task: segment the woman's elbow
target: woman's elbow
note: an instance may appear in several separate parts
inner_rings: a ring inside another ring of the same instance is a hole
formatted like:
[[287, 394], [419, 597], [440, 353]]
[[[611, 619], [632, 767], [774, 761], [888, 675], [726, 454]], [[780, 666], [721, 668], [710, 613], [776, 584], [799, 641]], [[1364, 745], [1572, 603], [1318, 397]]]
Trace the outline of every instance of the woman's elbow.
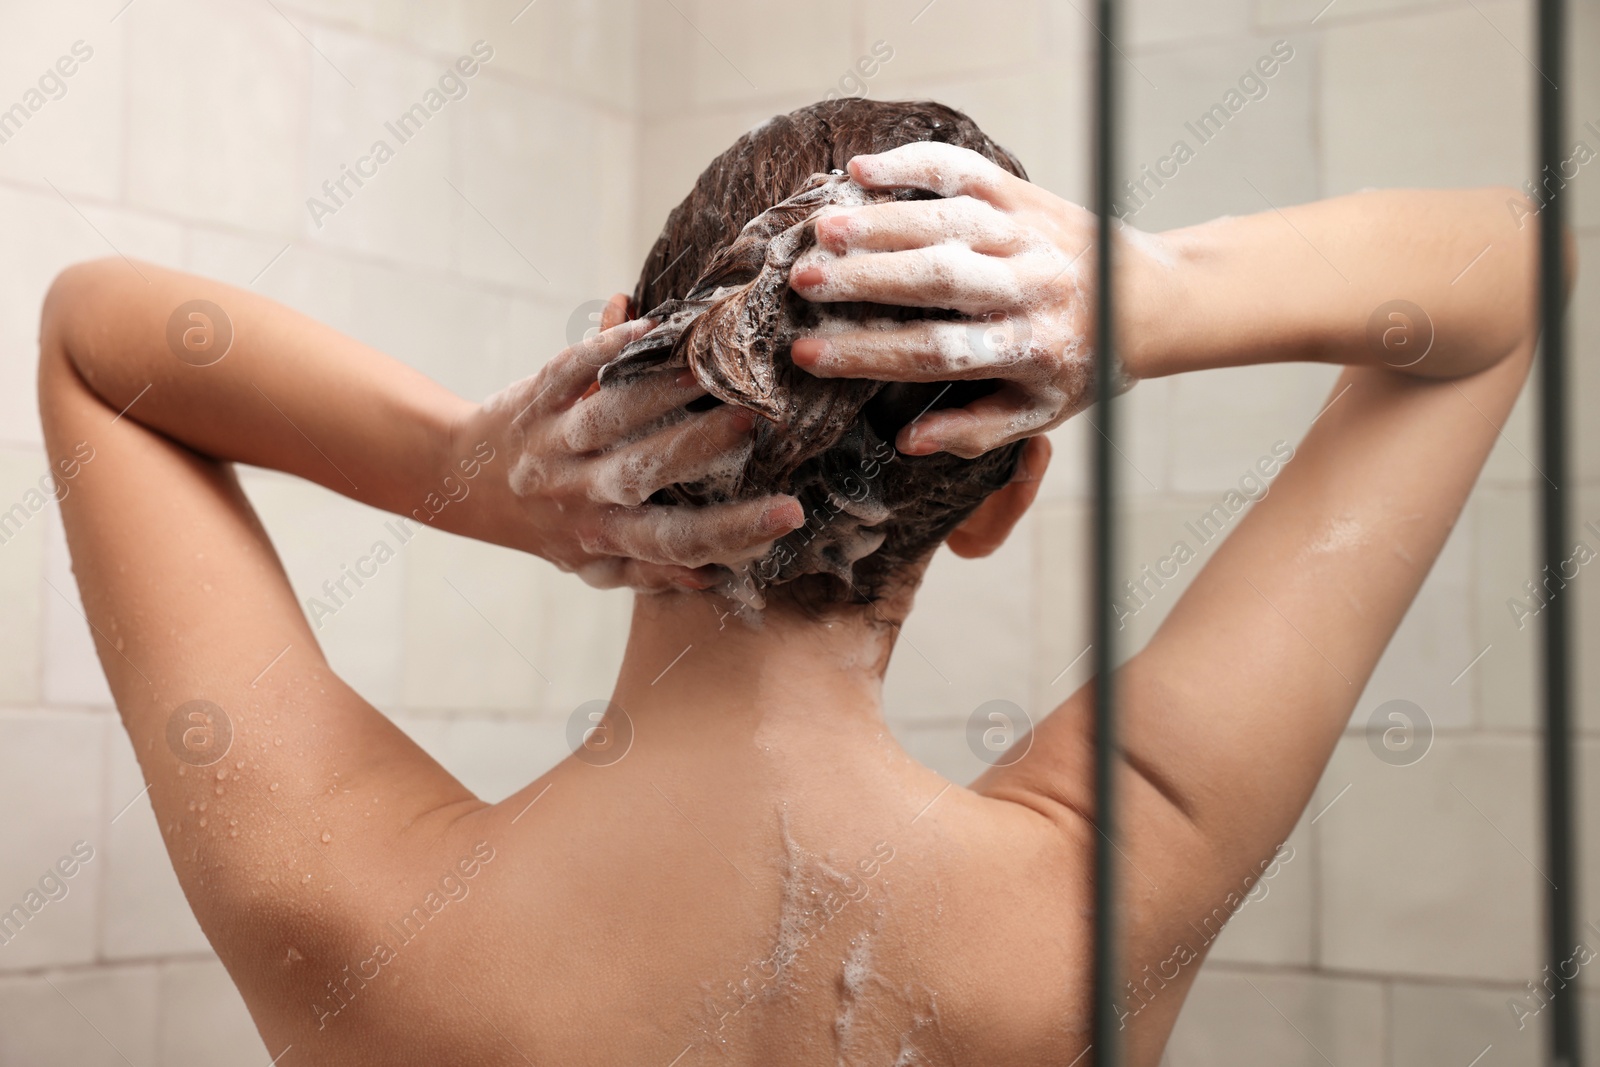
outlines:
[[46, 293], [41, 310], [40, 338], [41, 342], [53, 332], [51, 328], [60, 326], [76, 307], [80, 306], [98, 272], [97, 268], [102, 260], [88, 260], [72, 264], [60, 271], [52, 281]]

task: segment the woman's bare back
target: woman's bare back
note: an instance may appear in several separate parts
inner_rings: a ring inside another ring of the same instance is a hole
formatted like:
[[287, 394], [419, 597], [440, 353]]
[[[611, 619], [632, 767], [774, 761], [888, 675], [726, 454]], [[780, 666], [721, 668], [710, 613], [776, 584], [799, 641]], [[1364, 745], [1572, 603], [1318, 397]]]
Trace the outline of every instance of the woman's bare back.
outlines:
[[[1086, 924], [1079, 894], [1083, 862], [1052, 820], [1021, 806], [977, 796], [926, 771], [880, 733], [828, 731], [828, 744], [805, 743], [802, 723], [774, 729], [735, 758], [725, 746], [702, 752], [652, 735], [646, 723], [624, 759], [605, 766], [572, 758], [502, 805], [472, 811], [418, 840], [387, 871], [347, 871], [362, 889], [358, 914], [343, 916], [339, 936], [309, 948], [281, 930], [280, 977], [314, 995], [308, 1004], [285, 1003], [259, 1024], [332, 1063], [764, 1064], [1039, 1064], [1084, 1041], [1070, 1020], [1087, 1020]], [[332, 870], [306, 889], [344, 894]]]

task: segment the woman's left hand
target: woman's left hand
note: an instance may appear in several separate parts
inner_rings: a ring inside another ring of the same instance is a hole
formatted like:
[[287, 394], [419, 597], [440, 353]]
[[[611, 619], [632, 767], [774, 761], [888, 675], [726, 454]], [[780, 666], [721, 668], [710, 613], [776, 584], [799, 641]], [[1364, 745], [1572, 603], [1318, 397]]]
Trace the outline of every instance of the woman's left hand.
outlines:
[[[964, 379], [1001, 379], [1001, 389], [964, 407], [929, 411], [900, 432], [895, 445], [904, 454], [921, 455], [944, 451], [968, 458], [1054, 427], [1091, 405], [1095, 397], [1093, 280], [1094, 215], [1006, 171], [974, 151], [942, 143], [920, 142], [849, 161], [850, 174], [860, 185], [875, 189], [918, 188], [945, 198], [830, 209], [816, 224], [818, 244], [794, 263], [789, 283], [803, 298], [818, 302], [862, 301], [902, 306], [951, 309], [968, 316], [969, 321], [911, 321], [880, 328], [858, 328], [798, 339], [791, 348], [795, 364], [815, 376], [930, 382]], [[1112, 389], [1124, 392], [1134, 381], [1122, 371]]]

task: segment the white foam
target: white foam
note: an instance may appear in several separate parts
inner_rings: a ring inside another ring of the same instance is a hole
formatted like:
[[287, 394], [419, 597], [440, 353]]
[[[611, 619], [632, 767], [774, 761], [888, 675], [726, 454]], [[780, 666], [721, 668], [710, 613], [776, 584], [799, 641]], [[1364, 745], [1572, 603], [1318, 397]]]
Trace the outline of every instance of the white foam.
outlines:
[[1112, 219], [1111, 223], [1117, 233], [1129, 246], [1138, 250], [1146, 255], [1154, 262], [1168, 270], [1175, 269], [1177, 261], [1175, 252], [1169, 240], [1159, 235], [1140, 230], [1120, 219]]
[[713, 493], [717, 486], [733, 487], [747, 463], [753, 448], [753, 441], [747, 438], [742, 443], [698, 464], [675, 471], [670, 481], [662, 474], [671, 456], [659, 451], [628, 450], [596, 460], [590, 495], [599, 502], [636, 506], [644, 503], [653, 492], [667, 484], [698, 483], [704, 479], [713, 482]]

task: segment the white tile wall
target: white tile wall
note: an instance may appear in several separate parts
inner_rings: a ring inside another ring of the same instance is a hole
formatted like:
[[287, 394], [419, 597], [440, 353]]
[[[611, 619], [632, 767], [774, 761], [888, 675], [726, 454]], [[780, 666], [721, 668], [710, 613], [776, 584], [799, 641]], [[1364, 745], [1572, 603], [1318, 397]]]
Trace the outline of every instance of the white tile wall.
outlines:
[[821, 0], [807, 7], [807, 18], [796, 19], [793, 6], [777, 0], [748, 0], [734, 5], [721, 0], [697, 0], [679, 5], [681, 21], [688, 25], [687, 47], [680, 55], [688, 71], [690, 107], [744, 103], [756, 97], [794, 93], [814, 98], [822, 96], [858, 57], [851, 51], [855, 13], [849, 0]]
[[109, 783], [99, 831], [105, 843], [103, 877], [101, 957], [110, 960], [210, 955], [208, 942], [188, 906], [167, 853], [132, 746], [116, 719], [108, 717]]
[[[246, 471], [242, 482], [275, 544], [317, 638], [334, 669], [369, 700], [383, 708], [401, 703], [406, 575], [418, 542], [416, 536], [403, 544], [395, 531], [399, 520], [313, 485], [272, 472]], [[352, 565], [381, 539], [395, 554], [358, 588], [347, 581], [348, 594], [329, 595], [322, 585], [340, 580], [342, 569]], [[312, 599], [333, 610], [325, 614]]]
[[[402, 125], [399, 121], [450, 68], [451, 60], [336, 29], [317, 28], [311, 42], [327, 60], [312, 64], [309, 133], [304, 172], [296, 177], [302, 201], [296, 232], [303, 238], [366, 255], [379, 255], [423, 268], [440, 268], [450, 263], [458, 211], [447, 179], [458, 182], [456, 141], [464, 111], [480, 106], [483, 71], [460, 83], [467, 94]], [[323, 191], [323, 182], [336, 182], [353, 171], [362, 184], [346, 178], [347, 197], [336, 185], [331, 196]], [[308, 197], [334, 209], [332, 216], [311, 208]], [[379, 163], [387, 149], [395, 155]], [[367, 178], [360, 171], [376, 171]]]
[[1184, 1006], [1168, 1050], [1175, 1067], [1313, 1067], [1330, 1063], [1370, 1064], [1383, 1062], [1383, 996], [1379, 983], [1291, 973], [1234, 972], [1221, 965], [1202, 970]]
[[101, 0], [91, 4], [45, 6], [31, 12], [29, 33], [8, 33], [0, 43], [0, 67], [11, 74], [5, 91], [19, 97], [27, 87], [40, 88], [50, 99], [0, 151], [0, 175], [38, 185], [48, 192], [43, 177], [69, 196], [84, 196], [107, 202], [118, 198], [122, 187], [126, 129], [123, 121], [125, 44], [123, 25], [108, 22], [117, 5]]
[[160, 1064], [212, 1067], [263, 1067], [284, 1050], [266, 1050], [242, 1001], [221, 964], [213, 960], [171, 962], [162, 967], [159, 980], [160, 1009], [157, 1036]]
[[623, 248], [632, 228], [633, 123], [607, 109], [502, 79], [490, 65], [461, 113], [458, 192], [443, 191], [456, 202], [460, 223], [459, 268], [470, 274], [576, 303], [628, 287], [638, 263]]
[[1262, 367], [1215, 369], [1181, 376], [1171, 381], [1172, 487], [1178, 491], [1220, 494], [1236, 487], [1240, 479], [1281, 440], [1294, 445], [1309, 423], [1331, 399], [1338, 369], [1321, 365], [1279, 364]]
[[[70, 261], [119, 253], [185, 267], [263, 292], [381, 348], [474, 399], [534, 371], [560, 347], [582, 302], [632, 288], [640, 257], [706, 162], [752, 124], [833, 90], [877, 40], [895, 52], [863, 86], [872, 97], [930, 96], [966, 110], [1021, 158], [1040, 185], [1080, 202], [1088, 197], [1090, 5], [1022, 0], [830, 0], [797, 19], [793, 5], [737, 0], [471, 0], [449, 5], [350, 0], [137, 0], [96, 0], [11, 13], [0, 56], [17, 93], [79, 38], [95, 55], [0, 153], [0, 509], [21, 498], [43, 467], [33, 392], [37, 307], [52, 276]], [[1218, 943], [1185, 1009], [1166, 1061], [1175, 1067], [1343, 1063], [1461, 1067], [1492, 1042], [1496, 1064], [1538, 1063], [1538, 1039], [1517, 1031], [1504, 1002], [1535, 974], [1539, 864], [1534, 753], [1537, 633], [1516, 630], [1504, 603], [1532, 576], [1536, 420], [1525, 396], [1490, 460], [1481, 488], [1370, 685], [1267, 898], [1247, 906]], [[76, 839], [93, 841], [97, 856], [0, 956], [0, 1063], [255, 1064], [271, 1059], [187, 910], [152, 822], [140, 779], [94, 658], [54, 508], [46, 506], [0, 553], [0, 802], [30, 817], [0, 820], [0, 904], [19, 896]], [[1519, 184], [1530, 176], [1531, 13], [1525, 0], [1138, 0], [1125, 17], [1126, 158], [1134, 167], [1157, 156], [1277, 38], [1292, 42], [1296, 57], [1136, 218], [1154, 229], [1377, 185]], [[481, 796], [502, 798], [562, 757], [567, 712], [608, 692], [624, 642], [630, 600], [496, 549], [422, 533], [318, 633], [337, 669]], [[1085, 591], [1087, 463], [1094, 430], [1082, 419], [1060, 429], [1041, 505], [1002, 553], [981, 563], [938, 557], [894, 663], [888, 688], [892, 728], [914, 755], [959, 781], [981, 768], [965, 742], [965, 718], [983, 701], [1003, 697], [1041, 714], [1088, 679]], [[1144, 383], [1121, 403], [1126, 562], [1148, 560], [1279, 438], [1293, 440], [1326, 399], [1333, 370], [1283, 365]], [[243, 472], [302, 599], [386, 532], [381, 514], [275, 474]], [[478, 39], [496, 49], [480, 75], [319, 230], [304, 202]], [[1600, 342], [1600, 165], [1587, 165], [1572, 186], [1583, 261], [1570, 329], [1582, 352]], [[1431, 752], [1410, 768], [1377, 761], [1361, 732], [1367, 712], [1394, 695], [1422, 703], [1439, 729]], [[1600, 380], [1590, 351], [1572, 381], [1577, 517], [1600, 519], [1600, 431], [1586, 413]], [[1572, 134], [1600, 150], [1600, 80], [1593, 5], [1573, 5]], [[1586, 574], [1570, 588], [1585, 650], [1600, 630], [1600, 583]], [[1580, 654], [1581, 726], [1600, 731], [1600, 669]], [[1129, 648], [1146, 637], [1192, 574], [1185, 574], [1128, 627]], [[1586, 902], [1600, 901], [1600, 843], [1585, 850]], [[1600, 749], [1589, 741], [1582, 764], [1594, 781]]]
[[407, 547], [405, 642], [402, 689], [404, 703], [411, 709], [464, 708], [526, 712], [545, 706], [553, 667], [540, 645], [538, 570], [545, 565], [535, 557], [425, 529]]
[[1468, 1063], [1492, 1047], [1484, 1060], [1512, 1067], [1534, 1067], [1545, 1062], [1546, 1015], [1524, 1017], [1509, 1010], [1508, 1003], [1522, 994], [1522, 1003], [1532, 1008], [1524, 989], [1513, 987], [1492, 990], [1450, 985], [1420, 985], [1397, 981], [1389, 989], [1390, 1063], [1399, 1064]]
[[1539, 648], [1539, 620], [1512, 609], [1513, 600], [1532, 610], [1537, 604], [1524, 590], [1524, 582], [1539, 584], [1536, 543], [1536, 498], [1532, 489], [1501, 489], [1481, 487], [1471, 507], [1476, 574], [1474, 655], [1488, 649], [1461, 684], [1476, 684], [1482, 723], [1492, 727], [1531, 728], [1536, 719], [1534, 703], [1537, 696], [1535, 665]]
[[0, 599], [9, 609], [0, 614], [0, 703], [22, 705], [37, 703], [40, 697], [41, 677], [42, 593], [47, 591], [39, 581], [49, 520], [46, 511], [55, 506], [47, 491], [42, 492], [38, 481], [49, 471], [42, 448], [0, 448], [0, 534], [6, 538], [0, 546]]
[[[896, 55], [873, 83], [873, 94], [893, 98], [904, 85], [994, 72], [1013, 73], [1045, 58], [1051, 41], [1047, 31], [1047, 8], [1057, 6], [1034, 0], [993, 0], [984, 4], [939, 2], [930, 5], [926, 0], [866, 0], [862, 5], [862, 31], [856, 45], [859, 54], [880, 38], [895, 47]], [[849, 55], [846, 61], [853, 62], [858, 55]]]
[[[980, 560], [962, 560], [945, 548], [937, 553], [917, 594], [917, 609], [902, 628], [885, 683], [885, 701], [890, 718], [965, 723], [969, 715], [989, 700], [1004, 699], [1019, 704], [1031, 715], [1042, 715], [1045, 709], [1033, 707], [1028, 685], [1033, 656], [1033, 633], [1029, 623], [1033, 585], [1033, 561], [1028, 527], [1019, 527], [1011, 539], [993, 555]], [[980, 641], [986, 653], [980, 657], [969, 654]]]
[[233, 0], [205, 3], [192, 0], [155, 0], [125, 13], [120, 20], [127, 35], [127, 196], [129, 203], [185, 218], [226, 223], [246, 230], [284, 234], [298, 233], [303, 210], [309, 84], [316, 65], [328, 62], [315, 54], [301, 31], [271, 7]]
[[1436, 729], [1473, 726], [1472, 685], [1460, 675], [1482, 646], [1473, 644], [1471, 621], [1472, 527], [1464, 522], [1455, 528], [1374, 672], [1352, 716], [1352, 726], [1361, 728], [1374, 708], [1392, 699], [1407, 699], [1423, 708]]
[[44, 972], [31, 975], [0, 978], [0, 1062], [22, 1064], [70, 1064], [85, 1067], [152, 1067], [165, 1061], [158, 1058], [158, 968], [151, 965], [124, 967], [102, 967], [92, 971]]
[[[1179, 45], [1130, 57], [1131, 68], [1122, 76], [1129, 96], [1128, 109], [1137, 116], [1123, 148], [1126, 167], [1137, 182], [1147, 165], [1157, 177], [1147, 180], [1148, 202], [1129, 218], [1139, 228], [1157, 230], [1229, 214], [1248, 214], [1316, 199], [1318, 183], [1314, 107], [1319, 41], [1303, 32], [1285, 31], [1281, 36], [1253, 35]], [[1218, 130], [1201, 126], [1200, 117], [1222, 102], [1231, 89], [1247, 102]], [[1179, 152], [1174, 146], [1181, 141], [1195, 154], [1168, 179], [1155, 172], [1159, 159]], [[1247, 79], [1260, 73], [1255, 66], [1263, 57], [1273, 60], [1276, 41], [1283, 41], [1291, 58], [1275, 64], [1273, 77], [1260, 79], [1260, 89]]]
[[1535, 751], [1532, 737], [1461, 737], [1437, 735], [1428, 754], [1410, 766], [1394, 766], [1377, 758], [1363, 736], [1342, 740], [1323, 780], [1324, 805], [1348, 782], [1351, 788], [1315, 825], [1321, 869], [1320, 961], [1331, 969], [1517, 982], [1536, 976], [1542, 853], [1535, 823]]
[[1534, 76], [1529, 67], [1531, 21], [1525, 3], [1485, 2], [1328, 25], [1322, 57], [1324, 85], [1332, 90], [1320, 94], [1319, 120], [1323, 131], [1322, 192], [1328, 196], [1374, 186], [1451, 186], [1502, 183], [1518, 185], [1534, 175], [1529, 160]]
[[[1600, 344], [1600, 230], [1587, 230], [1580, 234], [1577, 242], [1580, 268], [1568, 319], [1568, 342], [1578, 353], [1593, 353]], [[1581, 404], [1575, 404], [1569, 411], [1569, 423], [1574, 453], [1573, 474], [1591, 483], [1600, 481], [1600, 425], [1594, 419], [1583, 417]], [[1574, 397], [1594, 397], [1600, 389], [1600, 362], [1591, 357], [1574, 359], [1570, 393]], [[1596, 106], [1595, 126], [1600, 129], [1600, 106]], [[1594, 137], [1594, 147], [1600, 152], [1600, 137]]]
[[1212, 962], [1308, 967], [1315, 963], [1318, 858], [1315, 849], [1315, 830], [1309, 823], [1316, 814], [1315, 806], [1300, 821], [1283, 844], [1289, 846], [1278, 853], [1282, 857], [1275, 876], [1258, 882], [1248, 903], [1235, 914], [1211, 948], [1208, 958]]
[[[84, 963], [94, 958], [97, 940], [96, 906], [105, 888], [107, 849], [99, 818], [105, 784], [106, 715], [53, 709], [0, 712], [0, 751], [8, 755], [5, 775], [0, 776], [0, 799], [9, 815], [0, 825], [0, 855], [5, 859], [0, 904], [8, 923], [0, 929], [7, 939], [0, 947], [0, 971]], [[55, 876], [74, 869], [71, 878], [59, 879], [64, 889], [54, 888]], [[19, 924], [12, 909], [23, 905], [27, 918]]]

